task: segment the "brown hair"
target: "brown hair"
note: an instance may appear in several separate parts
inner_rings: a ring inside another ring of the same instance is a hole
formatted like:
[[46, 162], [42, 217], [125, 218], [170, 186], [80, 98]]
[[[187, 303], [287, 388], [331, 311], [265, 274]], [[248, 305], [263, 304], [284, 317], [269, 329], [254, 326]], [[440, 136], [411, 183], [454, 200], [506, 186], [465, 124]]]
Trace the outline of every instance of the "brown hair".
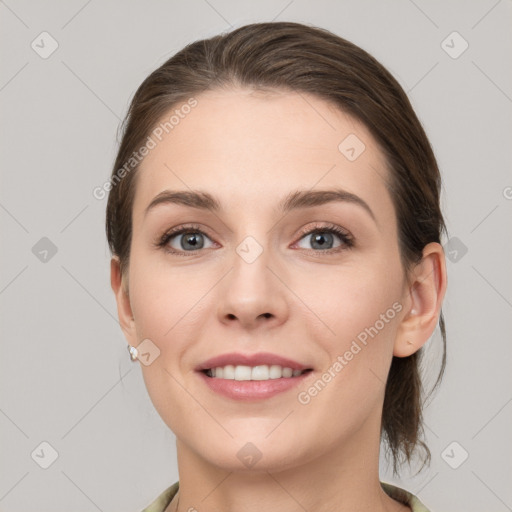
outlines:
[[[138, 165], [126, 173], [126, 163], [144, 143], [160, 119], [173, 107], [205, 91], [221, 87], [238, 86], [256, 89], [286, 90], [313, 94], [332, 103], [366, 125], [376, 140], [386, 158], [391, 177], [387, 184], [396, 212], [402, 265], [406, 273], [422, 259], [422, 249], [430, 242], [440, 242], [440, 236], [446, 229], [440, 206], [441, 179], [436, 160], [426, 135], [403, 89], [388, 71], [374, 58], [359, 47], [324, 29], [291, 22], [267, 22], [247, 25], [227, 33], [189, 44], [148, 76], [135, 93], [123, 126], [123, 134], [112, 175], [106, 215], [107, 238], [112, 253], [119, 257], [123, 275], [128, 267], [132, 226], [132, 209]], [[398, 466], [405, 461], [410, 463], [414, 452], [420, 447], [424, 452], [423, 465], [430, 462], [430, 451], [422, 439], [424, 433], [422, 416], [423, 392], [419, 365], [423, 348], [410, 356], [403, 358], [393, 357], [386, 385], [381, 431], [393, 459], [393, 472], [398, 475]], [[442, 310], [439, 321], [443, 345], [441, 365], [437, 379], [430, 393], [438, 386], [444, 373], [446, 358], [446, 334]]]

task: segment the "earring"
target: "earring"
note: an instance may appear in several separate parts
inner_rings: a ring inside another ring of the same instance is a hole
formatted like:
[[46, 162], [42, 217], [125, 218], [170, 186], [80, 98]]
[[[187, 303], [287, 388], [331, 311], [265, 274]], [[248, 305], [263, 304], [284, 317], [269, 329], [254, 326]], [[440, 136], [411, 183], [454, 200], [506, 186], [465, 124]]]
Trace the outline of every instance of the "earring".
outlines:
[[134, 347], [129, 344], [128, 344], [127, 348], [130, 354], [130, 358], [132, 361], [136, 361], [138, 357], [138, 352], [137, 348]]

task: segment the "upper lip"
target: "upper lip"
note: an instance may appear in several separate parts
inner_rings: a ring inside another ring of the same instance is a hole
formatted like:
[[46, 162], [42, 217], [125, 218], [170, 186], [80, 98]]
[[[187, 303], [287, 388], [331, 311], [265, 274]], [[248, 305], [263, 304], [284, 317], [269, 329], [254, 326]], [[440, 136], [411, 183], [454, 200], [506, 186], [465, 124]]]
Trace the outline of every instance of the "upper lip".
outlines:
[[211, 358], [205, 361], [196, 367], [197, 372], [218, 367], [222, 367], [227, 365], [231, 365], [235, 366], [240, 365], [250, 366], [269, 365], [277, 365], [290, 368], [294, 370], [304, 370], [312, 368], [291, 359], [271, 353], [263, 352], [251, 354], [233, 353], [222, 354]]

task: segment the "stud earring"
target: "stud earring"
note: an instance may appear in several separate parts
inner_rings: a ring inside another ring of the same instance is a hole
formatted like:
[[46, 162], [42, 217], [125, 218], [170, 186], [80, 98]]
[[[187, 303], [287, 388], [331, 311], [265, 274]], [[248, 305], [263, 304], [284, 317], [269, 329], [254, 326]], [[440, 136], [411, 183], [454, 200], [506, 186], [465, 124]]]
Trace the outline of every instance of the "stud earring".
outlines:
[[138, 357], [138, 350], [134, 347], [129, 344], [128, 344], [127, 348], [129, 352], [130, 356], [130, 358], [132, 361], [136, 361]]

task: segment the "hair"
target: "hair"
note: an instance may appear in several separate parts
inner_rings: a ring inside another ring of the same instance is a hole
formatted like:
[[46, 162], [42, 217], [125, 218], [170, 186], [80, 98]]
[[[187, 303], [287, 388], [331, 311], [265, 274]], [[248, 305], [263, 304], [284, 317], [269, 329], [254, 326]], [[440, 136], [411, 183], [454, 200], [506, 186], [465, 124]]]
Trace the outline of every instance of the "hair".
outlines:
[[[111, 252], [119, 258], [121, 272], [125, 276], [129, 263], [132, 228], [132, 211], [138, 164], [126, 173], [126, 164], [143, 145], [161, 118], [177, 105], [208, 90], [231, 87], [308, 93], [331, 103], [366, 126], [375, 139], [385, 158], [390, 176], [386, 182], [396, 213], [401, 262], [406, 275], [422, 259], [424, 246], [431, 242], [438, 242], [446, 228], [440, 207], [441, 177], [433, 151], [423, 128], [402, 88], [392, 75], [373, 57], [361, 48], [325, 29], [292, 22], [266, 22], [246, 25], [229, 32], [189, 44], [154, 71], [143, 81], [134, 95], [122, 127], [122, 137], [113, 169], [106, 213], [106, 233]], [[386, 384], [380, 436], [387, 444], [386, 455], [393, 457], [393, 474], [406, 461], [410, 464], [414, 454], [423, 450], [423, 466], [430, 463], [431, 453], [422, 438], [424, 434], [422, 413], [424, 393], [420, 372], [420, 362], [423, 352], [423, 347], [412, 355], [400, 358], [393, 356]], [[443, 347], [440, 371], [429, 395], [438, 387], [444, 373], [446, 362], [446, 333], [442, 309], [439, 319]]]

